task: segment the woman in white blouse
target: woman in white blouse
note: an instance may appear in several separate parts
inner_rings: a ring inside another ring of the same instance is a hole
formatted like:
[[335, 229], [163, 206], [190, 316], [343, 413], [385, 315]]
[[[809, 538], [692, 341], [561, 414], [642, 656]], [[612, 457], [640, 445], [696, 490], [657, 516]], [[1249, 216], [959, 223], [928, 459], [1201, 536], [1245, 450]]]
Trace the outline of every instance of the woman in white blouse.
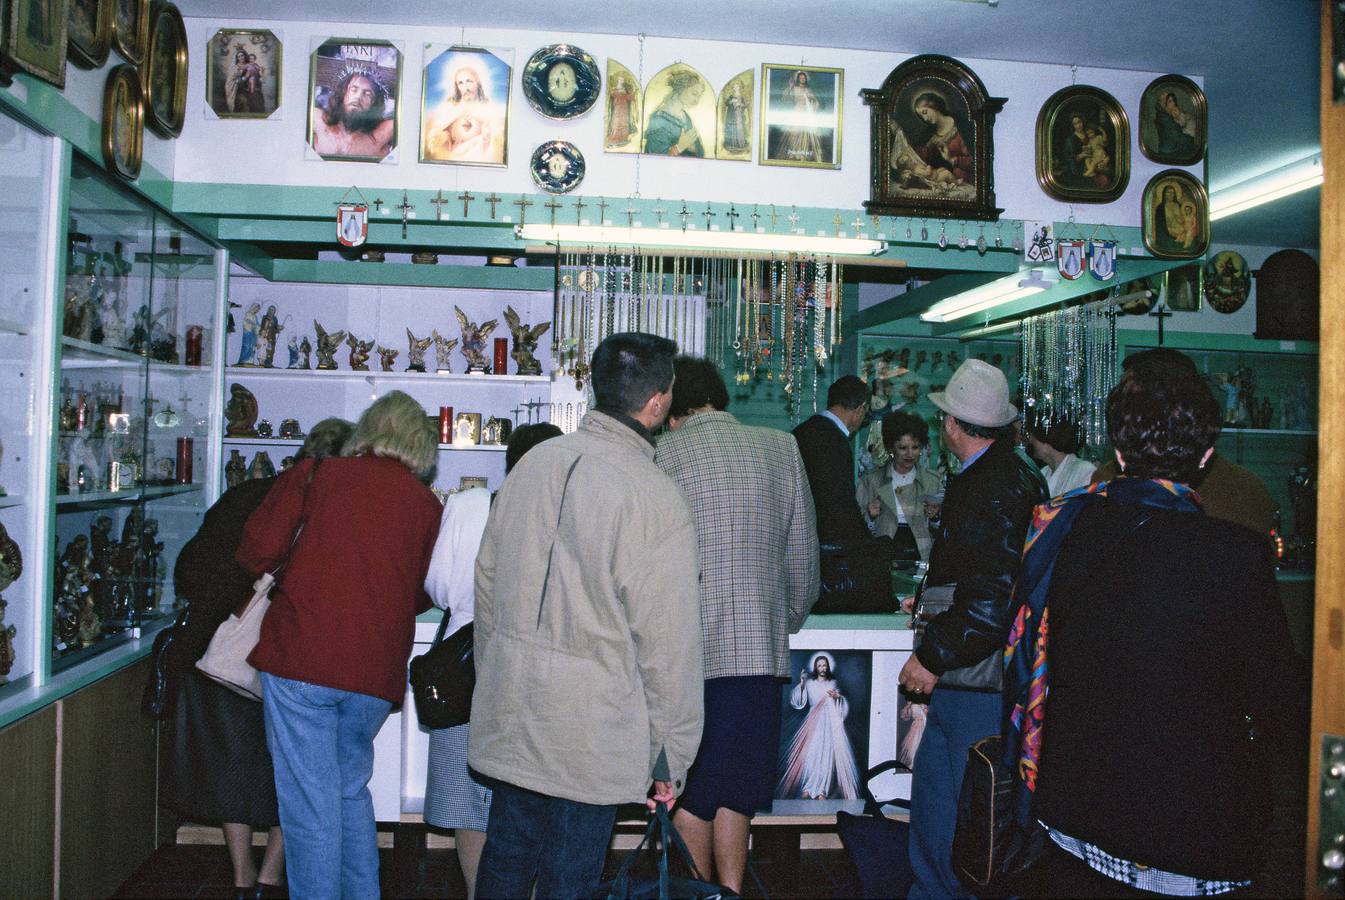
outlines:
[[896, 559], [910, 561], [927, 560], [932, 542], [929, 524], [931, 518], [937, 518], [943, 490], [942, 478], [921, 464], [921, 456], [928, 443], [928, 426], [924, 420], [913, 414], [898, 410], [884, 416], [881, 424], [883, 444], [890, 458], [889, 464], [867, 472], [859, 481], [857, 499], [873, 534], [892, 537], [897, 548]]
[[1039, 422], [1030, 426], [1027, 431], [1027, 443], [1031, 456], [1042, 465], [1041, 473], [1047, 482], [1049, 496], [1055, 497], [1089, 484], [1096, 465], [1075, 455], [1079, 447], [1077, 430], [1071, 422], [1059, 419], [1048, 427]]

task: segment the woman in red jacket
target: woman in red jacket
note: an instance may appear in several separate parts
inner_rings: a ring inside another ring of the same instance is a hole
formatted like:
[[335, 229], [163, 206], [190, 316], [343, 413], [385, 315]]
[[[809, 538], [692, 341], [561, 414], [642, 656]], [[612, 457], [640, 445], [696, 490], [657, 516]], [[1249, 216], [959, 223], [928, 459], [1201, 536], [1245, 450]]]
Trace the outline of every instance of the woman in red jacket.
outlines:
[[316, 466], [305, 460], [281, 476], [247, 524], [236, 559], [250, 574], [259, 575], [283, 563], [257, 645], [248, 659], [262, 673], [267, 740], [273, 757], [281, 823], [286, 839], [288, 881], [291, 897], [373, 897], [380, 892], [375, 824], [368, 784], [373, 768], [373, 740], [392, 708], [402, 701], [416, 615], [430, 606], [422, 585], [439, 526], [441, 506], [425, 484], [436, 466], [437, 438], [423, 409], [408, 394], [393, 392], [375, 402], [361, 417], [341, 456]]

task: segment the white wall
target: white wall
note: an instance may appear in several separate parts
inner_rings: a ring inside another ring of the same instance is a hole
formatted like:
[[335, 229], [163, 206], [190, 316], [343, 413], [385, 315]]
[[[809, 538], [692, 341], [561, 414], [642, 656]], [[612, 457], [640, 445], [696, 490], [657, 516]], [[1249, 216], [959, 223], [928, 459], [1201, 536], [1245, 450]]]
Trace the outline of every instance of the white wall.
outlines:
[[[562, 138], [578, 145], [587, 160], [587, 176], [575, 193], [624, 198], [638, 189], [643, 197], [855, 210], [869, 195], [869, 110], [858, 97], [862, 88], [879, 88], [888, 73], [911, 54], [648, 37], [644, 43], [643, 78], [646, 82], [663, 67], [679, 60], [698, 68], [716, 90], [745, 68], [755, 68], [759, 95], [762, 62], [844, 68], [842, 170], [766, 167], [751, 163], [602, 153], [603, 103], [571, 121], [551, 121], [534, 112], [521, 95], [519, 72], [535, 49], [564, 39], [592, 53], [604, 73], [609, 56], [641, 75], [641, 46], [636, 36], [462, 28], [287, 22], [246, 23], [235, 20], [195, 18], [186, 20], [192, 61], [186, 127], [177, 144], [176, 178], [181, 181], [403, 189], [521, 193], [537, 191], [526, 169], [532, 150], [543, 141]], [[966, 58], [991, 95], [1009, 98], [995, 128], [997, 201], [1007, 217], [1059, 221], [1069, 219], [1071, 206], [1047, 198], [1034, 179], [1035, 119], [1045, 99], [1072, 81], [1100, 86], [1117, 98], [1131, 119], [1132, 176], [1127, 192], [1114, 204], [1077, 206], [1073, 211], [1078, 221], [1138, 226], [1140, 200], [1146, 181], [1163, 168], [1139, 154], [1136, 120], [1140, 93], [1160, 73], [1080, 68]], [[306, 158], [309, 56], [319, 43], [332, 36], [391, 40], [404, 52], [397, 162], [376, 163], [337, 162]], [[454, 43], [515, 49], [508, 169], [417, 163], [424, 45]], [[284, 44], [282, 104], [268, 120], [220, 120], [207, 109], [203, 79], [206, 42], [221, 28], [262, 27], [271, 29]], [[956, 46], [939, 50], [956, 56]]]

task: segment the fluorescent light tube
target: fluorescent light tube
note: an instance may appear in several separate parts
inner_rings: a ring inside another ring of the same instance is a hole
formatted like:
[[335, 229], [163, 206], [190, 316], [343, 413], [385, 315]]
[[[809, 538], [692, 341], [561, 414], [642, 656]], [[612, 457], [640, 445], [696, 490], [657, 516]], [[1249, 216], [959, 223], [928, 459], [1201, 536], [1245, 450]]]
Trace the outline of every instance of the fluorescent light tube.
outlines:
[[532, 242], [603, 246], [642, 246], [693, 249], [770, 251], [838, 255], [873, 256], [886, 250], [886, 241], [791, 234], [767, 234], [744, 231], [718, 231], [638, 228], [614, 226], [528, 224], [515, 228], [519, 239]]
[[1210, 220], [1215, 221], [1312, 187], [1323, 184], [1323, 170], [1320, 154], [1269, 172], [1211, 194]]

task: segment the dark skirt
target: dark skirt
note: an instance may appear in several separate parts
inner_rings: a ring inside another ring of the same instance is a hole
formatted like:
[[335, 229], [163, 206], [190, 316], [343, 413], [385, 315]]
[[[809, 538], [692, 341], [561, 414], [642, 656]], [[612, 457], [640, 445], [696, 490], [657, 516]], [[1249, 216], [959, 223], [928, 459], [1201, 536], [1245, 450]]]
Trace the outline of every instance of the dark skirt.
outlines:
[[212, 824], [230, 822], [265, 828], [279, 825], [272, 761], [266, 741], [262, 703], [246, 699], [216, 683], [192, 668], [181, 678], [173, 718], [165, 724], [173, 729], [164, 767], [163, 804], [189, 820]]
[[713, 820], [718, 809], [725, 808], [749, 817], [758, 811], [770, 809], [773, 801], [781, 730], [781, 680], [771, 676], [732, 676], [705, 680], [704, 685], [704, 731], [698, 754], [688, 774], [685, 789], [678, 806], [705, 822]]

